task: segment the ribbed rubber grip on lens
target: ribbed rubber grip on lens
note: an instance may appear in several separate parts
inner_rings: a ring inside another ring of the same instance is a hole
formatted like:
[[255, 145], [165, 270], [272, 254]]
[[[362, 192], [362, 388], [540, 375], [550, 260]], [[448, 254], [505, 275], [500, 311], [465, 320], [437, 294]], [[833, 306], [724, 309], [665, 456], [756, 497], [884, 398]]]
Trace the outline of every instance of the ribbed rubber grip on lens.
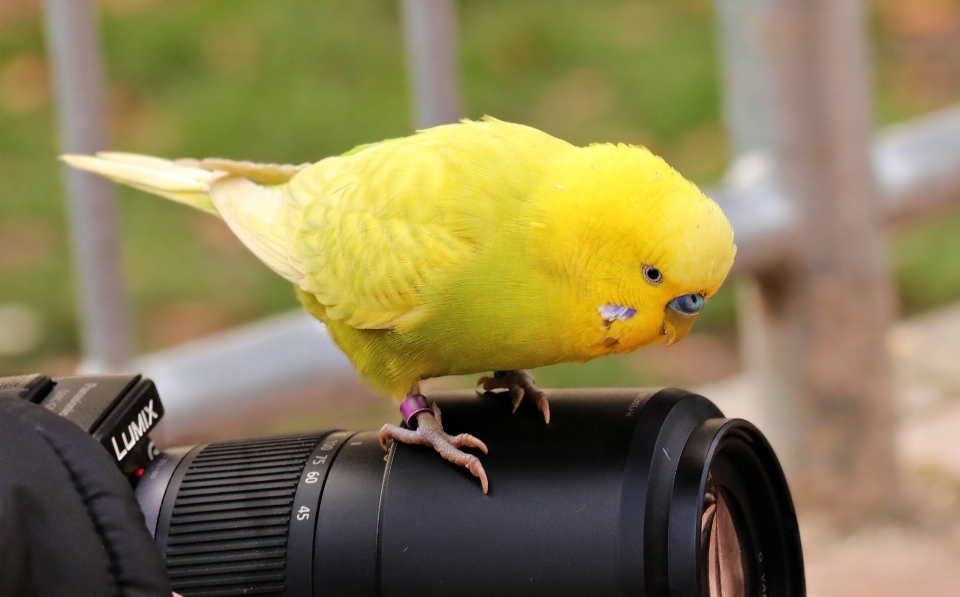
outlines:
[[288, 534], [291, 511], [300, 475], [307, 459], [326, 433], [286, 437], [225, 441], [208, 445], [199, 452], [190, 464], [179, 488], [171, 516], [165, 556], [173, 589], [185, 597], [195, 595], [210, 597], [237, 595], [283, 595], [285, 591]]

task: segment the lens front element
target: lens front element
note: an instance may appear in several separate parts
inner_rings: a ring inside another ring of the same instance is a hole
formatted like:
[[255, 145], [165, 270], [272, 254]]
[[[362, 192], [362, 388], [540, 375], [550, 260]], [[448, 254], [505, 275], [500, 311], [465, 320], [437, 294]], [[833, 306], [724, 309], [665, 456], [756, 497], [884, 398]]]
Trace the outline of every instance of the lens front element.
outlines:
[[724, 488], [715, 485], [704, 494], [704, 508], [701, 520], [701, 550], [702, 577], [707, 583], [709, 597], [746, 597], [745, 570], [741, 541], [732, 509], [737, 508], [734, 500]]

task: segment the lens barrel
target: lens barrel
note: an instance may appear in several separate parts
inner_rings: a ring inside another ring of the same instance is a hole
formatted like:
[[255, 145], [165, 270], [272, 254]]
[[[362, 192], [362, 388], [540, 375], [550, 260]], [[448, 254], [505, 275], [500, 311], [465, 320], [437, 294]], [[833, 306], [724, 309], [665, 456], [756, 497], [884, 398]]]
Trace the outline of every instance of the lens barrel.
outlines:
[[394, 444], [387, 458], [373, 432], [334, 431], [275, 438], [228, 441], [168, 452], [152, 464], [136, 489], [139, 501], [167, 563], [174, 589], [182, 595], [360, 595], [400, 597], [519, 595], [532, 596], [800, 596], [805, 594], [802, 555], [796, 517], [786, 482], [773, 451], [760, 432], [747, 421], [726, 418], [709, 400], [683, 390], [550, 390], [551, 424], [528, 403], [511, 415], [509, 400], [500, 395], [451, 392], [433, 397], [440, 406], [445, 429], [451, 434], [467, 432], [482, 438], [491, 451], [481, 459], [490, 479], [490, 493], [484, 496], [476, 479], [465, 469], [442, 460], [431, 448]]

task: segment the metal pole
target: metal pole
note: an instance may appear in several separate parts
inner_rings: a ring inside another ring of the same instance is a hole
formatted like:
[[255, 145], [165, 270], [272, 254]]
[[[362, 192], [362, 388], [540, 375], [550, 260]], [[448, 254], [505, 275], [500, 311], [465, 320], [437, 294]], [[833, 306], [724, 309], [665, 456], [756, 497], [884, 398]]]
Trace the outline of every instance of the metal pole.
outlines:
[[[132, 358], [129, 322], [122, 278], [116, 216], [111, 184], [103, 178], [63, 166], [63, 175], [66, 189], [70, 231], [79, 308], [83, 362], [81, 368], [87, 371], [114, 371], [124, 369]], [[91, 0], [45, 0], [45, 30], [47, 50], [52, 69], [61, 145], [65, 152], [89, 154], [106, 148], [103, 81], [99, 40]]]
[[883, 228], [884, 212], [871, 162], [872, 111], [867, 63], [863, 5], [859, 0], [766, 0], [758, 31], [770, 63], [774, 167], [783, 192], [795, 207], [800, 248], [790, 265], [758, 273], [755, 300], [762, 338], [760, 348], [765, 360], [764, 399], [778, 406], [772, 412], [781, 450], [792, 471], [791, 482], [801, 505], [815, 506], [842, 522], [856, 522], [888, 509], [896, 495], [892, 379], [885, 341], [892, 315], [892, 291], [886, 267]]
[[414, 103], [415, 127], [419, 129], [455, 122], [460, 118], [462, 113], [458, 75], [456, 10], [452, 0], [401, 0], [401, 8], [406, 45], [409, 77]]
[[[771, 149], [777, 139], [777, 124], [773, 116], [774, 108], [770, 58], [761, 32], [770, 7], [768, 0], [715, 0], [724, 86], [724, 114], [735, 159], [725, 178], [723, 191], [739, 197], [739, 201], [728, 201], [724, 207], [735, 226], [738, 247], [737, 270], [754, 272], [788, 264], [801, 249], [802, 240], [796, 232], [798, 215], [795, 202], [784, 196], [776, 177], [776, 170]], [[768, 391], [778, 381], [770, 372], [766, 324], [762, 304], [762, 289], [756, 276], [742, 276], [733, 281], [736, 286], [741, 357], [747, 371], [764, 389], [762, 408], [765, 432], [776, 449], [788, 476], [792, 478], [796, 465], [794, 457], [796, 451], [795, 408], [785, 393]], [[755, 248], [756, 241], [743, 233], [755, 228], [737, 224], [738, 209], [746, 212], [740, 219], [762, 226], [763, 233], [778, 228], [768, 224], [762, 216], [773, 204], [770, 199], [780, 198], [780, 233], [771, 238], [762, 233], [756, 233], [775, 245]], [[761, 256], [765, 259], [779, 247], [778, 260], [756, 264], [750, 261]], [[743, 200], [753, 195], [764, 199], [748, 203]]]
[[715, 0], [716, 12], [719, 27], [724, 87], [724, 114], [735, 156], [742, 159], [754, 152], [766, 150], [772, 145], [775, 125], [772, 119], [771, 106], [770, 66], [759, 33], [767, 5], [765, 0]]

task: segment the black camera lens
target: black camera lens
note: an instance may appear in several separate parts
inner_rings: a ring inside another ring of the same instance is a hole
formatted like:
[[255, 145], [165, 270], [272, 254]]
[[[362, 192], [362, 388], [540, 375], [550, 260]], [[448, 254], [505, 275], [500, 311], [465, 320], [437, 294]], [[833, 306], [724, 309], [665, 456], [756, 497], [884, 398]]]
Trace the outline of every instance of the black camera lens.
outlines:
[[482, 460], [491, 482], [488, 496], [466, 469], [448, 464], [427, 447], [395, 444], [387, 456], [373, 432], [333, 431], [284, 437], [228, 441], [167, 452], [151, 465], [137, 487], [138, 498], [168, 566], [174, 589], [182, 595], [361, 595], [399, 597], [518, 595], [533, 596], [801, 596], [805, 594], [801, 546], [795, 513], [780, 466], [762, 434], [746, 421], [725, 418], [708, 399], [679, 390], [617, 390], [550, 390], [551, 424], [527, 404], [511, 416], [509, 400], [495, 394], [449, 393], [436, 397], [448, 433], [469, 432], [483, 439], [491, 450]]

